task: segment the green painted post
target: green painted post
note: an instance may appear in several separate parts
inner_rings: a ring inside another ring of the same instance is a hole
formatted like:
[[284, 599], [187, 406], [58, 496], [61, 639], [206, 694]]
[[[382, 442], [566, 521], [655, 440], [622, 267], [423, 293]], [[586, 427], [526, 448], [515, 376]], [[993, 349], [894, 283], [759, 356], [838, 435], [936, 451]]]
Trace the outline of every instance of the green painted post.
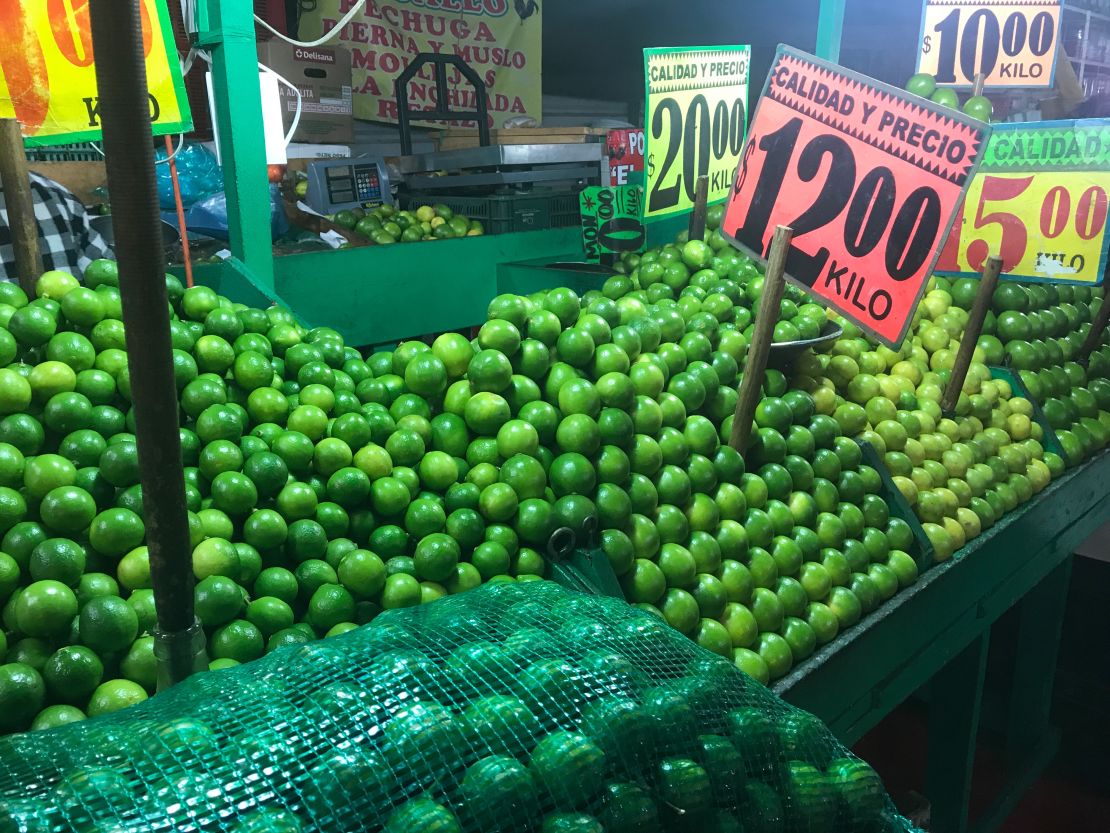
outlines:
[[274, 284], [269, 191], [259, 83], [248, 83], [259, 75], [252, 4], [236, 0], [207, 0], [202, 6], [209, 29], [200, 32], [199, 45], [210, 49], [212, 57], [212, 78], [227, 205], [231, 251], [272, 295]]
[[839, 64], [840, 56], [841, 42], [846, 0], [820, 0], [816, 41], [816, 53], [818, 57]]
[[930, 689], [926, 794], [932, 803], [932, 829], [949, 833], [965, 833], [968, 829], [968, 810], [990, 635], [989, 627], [950, 661], [933, 679]]
[[1007, 756], [1012, 764], [1027, 759], [1050, 734], [1050, 715], [1060, 642], [1069, 591], [1072, 561], [1070, 557], [1057, 567], [1019, 603], [1019, 644], [1021, 648], [1015, 660], [1014, 678], [1010, 691], [1010, 709], [1006, 739]]

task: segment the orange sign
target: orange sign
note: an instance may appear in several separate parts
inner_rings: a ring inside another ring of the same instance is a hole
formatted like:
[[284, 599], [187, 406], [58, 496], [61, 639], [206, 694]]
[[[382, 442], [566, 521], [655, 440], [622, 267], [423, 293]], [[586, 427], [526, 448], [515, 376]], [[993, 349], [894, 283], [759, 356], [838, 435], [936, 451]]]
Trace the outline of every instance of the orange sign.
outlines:
[[790, 226], [794, 232], [786, 267], [787, 277], [888, 345], [901, 343], [957, 208], [978, 165], [990, 128], [957, 112], [781, 45], [753, 118], [721, 230], [730, 240], [757, 258], [765, 258], [776, 225]]

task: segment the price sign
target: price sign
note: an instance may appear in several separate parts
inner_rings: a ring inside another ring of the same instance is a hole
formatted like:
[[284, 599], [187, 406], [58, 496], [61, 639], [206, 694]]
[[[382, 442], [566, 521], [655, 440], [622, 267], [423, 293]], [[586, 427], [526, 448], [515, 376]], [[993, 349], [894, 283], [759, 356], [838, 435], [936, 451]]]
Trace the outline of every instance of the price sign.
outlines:
[[1107, 229], [1110, 187], [1110, 119], [996, 125], [978, 173], [974, 177], [937, 266], [938, 274], [976, 276], [988, 254], [997, 254], [1003, 261], [1004, 278], [1095, 285], [1102, 283], [1110, 245]]
[[1048, 88], [1053, 87], [1062, 1], [1056, 0], [925, 0], [923, 12], [917, 71], [934, 75], [940, 85], [972, 88], [978, 73], [986, 75], [986, 88]]
[[982, 153], [990, 128], [957, 112], [781, 45], [755, 112], [722, 226], [723, 234], [755, 257], [765, 258], [776, 225], [790, 226], [794, 231], [786, 266], [787, 278], [836, 309], [889, 346], [901, 343], [948, 229]]
[[646, 233], [642, 220], [644, 188], [637, 185], [588, 187], [580, 193], [580, 209], [584, 247], [587, 261], [600, 261], [602, 255], [642, 251], [646, 242]]
[[709, 183], [708, 200], [713, 203], [727, 196], [746, 131], [750, 46], [718, 46], [689, 49], [662, 48], [645, 50], [646, 99], [645, 118], [647, 193], [645, 218], [659, 218], [691, 210], [694, 204], [696, 180], [707, 175]]

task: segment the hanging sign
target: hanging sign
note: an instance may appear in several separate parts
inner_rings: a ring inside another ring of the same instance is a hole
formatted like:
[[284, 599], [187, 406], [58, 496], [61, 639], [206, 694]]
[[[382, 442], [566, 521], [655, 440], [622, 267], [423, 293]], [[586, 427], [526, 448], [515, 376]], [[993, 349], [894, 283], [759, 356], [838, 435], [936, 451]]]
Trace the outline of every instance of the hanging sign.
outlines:
[[[343, 26], [334, 42], [350, 50], [354, 118], [386, 122], [398, 122], [395, 80], [420, 53], [456, 54], [480, 75], [485, 85], [490, 126], [500, 128], [510, 119], [529, 116], [542, 121], [541, 67], [542, 63], [542, 3], [533, 0], [368, 0], [350, 22]], [[314, 0], [300, 3], [298, 31], [301, 40], [313, 40], [332, 30], [355, 4], [354, 0]], [[431, 111], [440, 108], [433, 68], [427, 65], [408, 83], [409, 107]], [[477, 110], [476, 92], [453, 66], [447, 70], [448, 105], [455, 110]], [[412, 123], [443, 129], [443, 120], [416, 121]]]
[[755, 112], [721, 230], [727, 238], [757, 258], [765, 258], [776, 225], [794, 229], [786, 270], [787, 277], [888, 345], [901, 343], [958, 205], [977, 166], [991, 128], [964, 115], [785, 46], [780, 46]]
[[[102, 137], [88, 0], [0, 0], [0, 117], [18, 118], [28, 147], [98, 140]], [[165, 0], [141, 0], [140, 11], [153, 135], [184, 133], [192, 130], [191, 116]]]
[[704, 175], [709, 179], [708, 201], [712, 203], [727, 197], [737, 160], [744, 141], [747, 119], [750, 46], [715, 46], [696, 48], [657, 48], [644, 50], [646, 85], [645, 123], [647, 188], [645, 218], [654, 219], [689, 211], [693, 208], [697, 178]]
[[978, 172], [970, 184], [965, 204], [961, 207], [937, 266], [937, 273], [956, 276], [976, 276], [988, 254], [997, 254], [1003, 261], [1004, 279], [1097, 285], [1103, 282], [1110, 242], [1107, 232], [1110, 186], [1110, 119], [1004, 124], [995, 127]]
[[580, 194], [580, 209], [584, 249], [587, 261], [599, 262], [603, 255], [643, 251], [646, 241], [646, 232], [642, 221], [644, 188], [638, 185], [587, 187]]
[[1058, 47], [1062, 1], [1055, 0], [924, 0], [917, 72], [935, 75], [938, 85], [972, 88], [977, 74], [985, 74], [987, 88], [1049, 88], [1053, 86]]

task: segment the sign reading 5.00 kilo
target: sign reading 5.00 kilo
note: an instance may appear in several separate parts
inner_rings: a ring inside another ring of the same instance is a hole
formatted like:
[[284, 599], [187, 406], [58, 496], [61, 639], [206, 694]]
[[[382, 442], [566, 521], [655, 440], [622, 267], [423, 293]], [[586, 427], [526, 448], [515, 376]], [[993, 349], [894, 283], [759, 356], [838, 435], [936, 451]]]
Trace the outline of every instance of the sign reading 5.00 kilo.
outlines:
[[957, 208], [981, 156], [990, 128], [955, 111], [781, 45], [755, 112], [722, 226], [723, 234], [754, 256], [765, 259], [776, 225], [790, 226], [794, 233], [786, 265], [787, 277], [889, 345], [901, 343]]
[[580, 194], [580, 212], [586, 261], [600, 261], [602, 255], [642, 251], [647, 240], [642, 218], [644, 188], [638, 185], [621, 185], [617, 186], [587, 187]]
[[1052, 86], [1059, 39], [1062, 0], [925, 0], [923, 13], [917, 71], [934, 75], [939, 85], [973, 87], [977, 73], [985, 74], [987, 88], [1046, 88]]
[[709, 181], [708, 200], [714, 202], [727, 196], [746, 131], [750, 46], [717, 46], [688, 49], [645, 49], [646, 95], [645, 120], [647, 191], [644, 217], [657, 218], [690, 210], [693, 205], [697, 178], [707, 176]]
[[980, 271], [987, 254], [997, 254], [1003, 261], [1004, 277], [1028, 281], [1044, 281], [1093, 285], [1102, 283], [1110, 241], [1107, 231], [1110, 187], [1110, 119], [998, 125], [988, 143], [980, 169], [972, 181], [936, 269], [948, 275], [973, 275]]

